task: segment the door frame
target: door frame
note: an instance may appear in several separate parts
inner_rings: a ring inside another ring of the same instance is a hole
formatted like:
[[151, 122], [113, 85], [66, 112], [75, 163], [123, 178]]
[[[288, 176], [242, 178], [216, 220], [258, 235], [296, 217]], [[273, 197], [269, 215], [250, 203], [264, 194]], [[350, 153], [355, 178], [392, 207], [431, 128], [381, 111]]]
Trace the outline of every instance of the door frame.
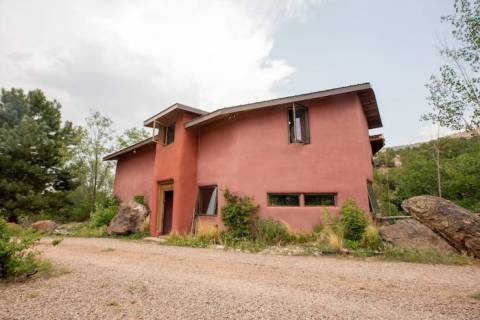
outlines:
[[[165, 208], [165, 192], [168, 191], [174, 191], [174, 188], [173, 181], [168, 181], [164, 182], [159, 182], [158, 190], [157, 211], [157, 230], [158, 234], [163, 235], [164, 210]], [[173, 204], [172, 206], [172, 221], [173, 219]]]

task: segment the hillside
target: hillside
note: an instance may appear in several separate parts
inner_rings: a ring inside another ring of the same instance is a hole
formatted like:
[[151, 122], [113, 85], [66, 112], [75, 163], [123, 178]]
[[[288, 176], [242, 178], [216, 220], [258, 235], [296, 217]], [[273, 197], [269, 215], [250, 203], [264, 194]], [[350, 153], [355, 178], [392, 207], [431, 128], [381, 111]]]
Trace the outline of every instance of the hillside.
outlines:
[[401, 210], [400, 205], [403, 200], [413, 196], [425, 194], [439, 196], [439, 189], [437, 167], [437, 145], [440, 157], [440, 190], [442, 197], [452, 201], [474, 212], [480, 212], [480, 137], [461, 134], [454, 135], [423, 143], [399, 147], [386, 148], [377, 154], [374, 160], [375, 166], [375, 189], [383, 215], [395, 215]]

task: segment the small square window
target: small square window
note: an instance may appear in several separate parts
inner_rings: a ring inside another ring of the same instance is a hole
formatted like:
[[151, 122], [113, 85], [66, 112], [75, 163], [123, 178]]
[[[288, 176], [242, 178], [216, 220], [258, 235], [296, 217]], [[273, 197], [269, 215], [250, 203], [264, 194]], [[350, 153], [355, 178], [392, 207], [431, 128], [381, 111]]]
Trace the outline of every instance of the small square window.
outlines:
[[300, 206], [299, 195], [300, 194], [268, 194], [268, 204], [271, 206]]
[[302, 143], [306, 144], [310, 143], [310, 138], [308, 120], [308, 112], [307, 108], [303, 107], [294, 107], [288, 109], [288, 115], [289, 137], [289, 143]]
[[217, 194], [218, 188], [215, 186], [209, 186], [207, 187], [200, 187], [199, 189], [197, 201], [196, 213], [202, 215], [217, 215]]
[[336, 198], [335, 194], [304, 194], [304, 202], [305, 206], [335, 206], [336, 204]]
[[171, 144], [174, 142], [175, 134], [175, 124], [165, 127], [165, 129], [164, 144], [167, 145]]

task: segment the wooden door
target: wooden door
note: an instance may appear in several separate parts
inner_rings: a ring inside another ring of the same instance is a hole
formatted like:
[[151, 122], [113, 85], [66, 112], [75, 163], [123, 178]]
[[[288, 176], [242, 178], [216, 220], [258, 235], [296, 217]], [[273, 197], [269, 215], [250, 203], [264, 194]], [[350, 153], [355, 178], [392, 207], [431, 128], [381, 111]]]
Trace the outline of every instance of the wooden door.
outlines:
[[162, 184], [162, 182], [159, 186], [158, 202], [157, 213], [158, 211], [157, 225], [159, 234], [167, 234], [171, 231], [173, 218], [173, 183], [168, 183]]

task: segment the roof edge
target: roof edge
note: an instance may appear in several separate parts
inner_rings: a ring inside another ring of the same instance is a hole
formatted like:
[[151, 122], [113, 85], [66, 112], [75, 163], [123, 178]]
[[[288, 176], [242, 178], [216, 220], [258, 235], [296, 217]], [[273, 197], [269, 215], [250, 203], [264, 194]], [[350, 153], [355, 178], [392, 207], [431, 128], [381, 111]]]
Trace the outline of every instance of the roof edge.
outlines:
[[142, 147], [146, 146], [150, 144], [155, 144], [156, 142], [150, 137], [137, 143], [124, 148], [105, 156], [102, 160], [105, 161], [116, 160], [121, 156], [129, 152]]
[[144, 126], [148, 126], [151, 122], [160, 117], [164, 116], [173, 111], [178, 109], [197, 114], [201, 116], [208, 114], [208, 112], [200, 109], [191, 107], [180, 103], [174, 103], [174, 104], [166, 108], [161, 111], [143, 122]]
[[[232, 113], [257, 109], [295, 102], [303, 100], [315, 99], [325, 97], [337, 95], [362, 91], [373, 90], [369, 82], [364, 83], [341, 87], [325, 90], [290, 96], [245, 104], [217, 109], [217, 110], [201, 116], [186, 123], [184, 127], [188, 128], [203, 124], [208, 121], [220, 116]], [[369, 129], [375, 128], [373, 127]]]

